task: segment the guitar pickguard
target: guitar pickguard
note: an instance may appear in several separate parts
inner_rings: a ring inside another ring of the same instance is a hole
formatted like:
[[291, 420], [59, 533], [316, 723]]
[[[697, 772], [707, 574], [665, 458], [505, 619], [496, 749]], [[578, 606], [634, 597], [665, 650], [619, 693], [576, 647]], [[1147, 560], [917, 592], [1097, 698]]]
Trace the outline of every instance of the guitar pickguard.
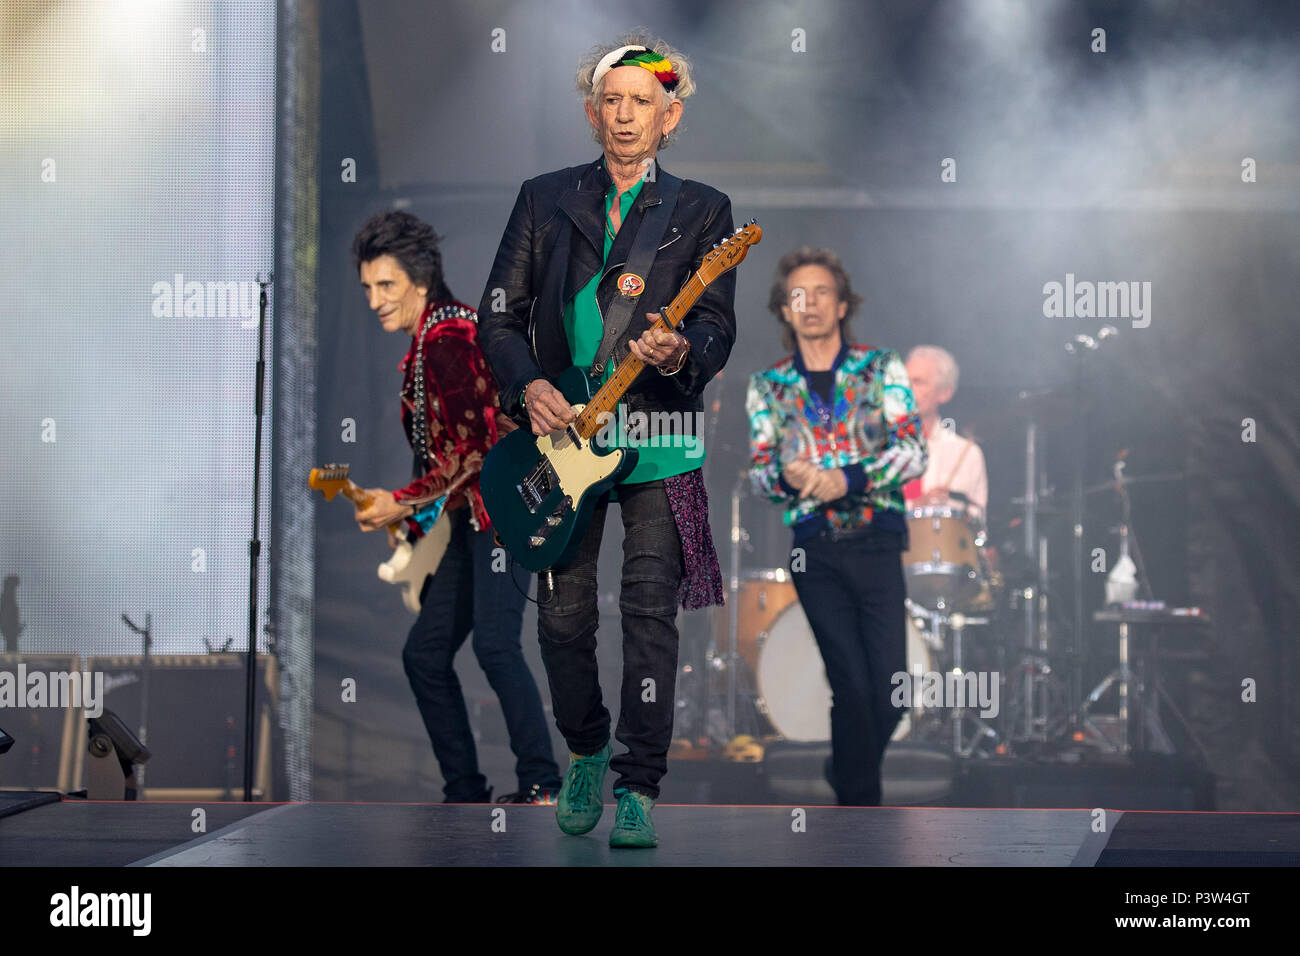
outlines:
[[[624, 453], [620, 449], [601, 455], [591, 449], [591, 442], [581, 442], [571, 428], [558, 430], [536, 439], [536, 446], [540, 454], [536, 465], [516, 486], [523, 506], [540, 519], [530, 535], [530, 545], [537, 547], [544, 543], [552, 530], [561, 525], [591, 488], [614, 474], [623, 463]], [[549, 504], [556, 501], [556, 492], [560, 495], [556, 507]], [[576, 412], [581, 412], [583, 405], [574, 405]]]

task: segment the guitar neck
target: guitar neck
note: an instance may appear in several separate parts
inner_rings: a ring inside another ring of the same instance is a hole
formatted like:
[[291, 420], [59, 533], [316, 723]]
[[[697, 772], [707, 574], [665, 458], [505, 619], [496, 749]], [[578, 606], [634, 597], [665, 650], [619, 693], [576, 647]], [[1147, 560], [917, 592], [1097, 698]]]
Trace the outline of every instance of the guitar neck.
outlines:
[[[348, 477], [348, 466], [331, 464], [320, 468], [312, 468], [308, 478], [309, 487], [322, 493], [326, 500], [333, 500], [336, 495], [341, 494], [349, 500], [359, 512], [371, 504], [373, 497]], [[404, 533], [404, 526], [400, 520], [387, 525], [388, 530], [400, 535]]]
[[369, 504], [371, 500], [370, 496], [366, 494], [362, 488], [349, 479], [346, 483], [340, 490], [345, 497], [354, 504], [357, 510], [361, 510]]
[[[601, 429], [605, 413], [613, 414], [622, 398], [646, 365], [631, 352], [618, 364], [610, 377], [590, 400], [575, 421], [574, 426], [584, 439], [589, 439]], [[672, 331], [678, 329], [686, 315], [708, 286], [697, 271], [668, 306], [660, 311], [661, 318], [651, 327], [655, 330]]]

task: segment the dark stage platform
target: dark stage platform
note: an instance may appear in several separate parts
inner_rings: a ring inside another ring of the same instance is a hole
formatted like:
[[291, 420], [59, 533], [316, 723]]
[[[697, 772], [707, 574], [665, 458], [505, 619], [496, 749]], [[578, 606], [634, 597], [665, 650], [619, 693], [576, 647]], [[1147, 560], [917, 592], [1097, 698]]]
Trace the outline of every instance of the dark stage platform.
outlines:
[[1300, 814], [1179, 813], [1106, 811], [1106, 833], [1093, 832], [1093, 813], [1085, 809], [838, 808], [832, 807], [658, 805], [654, 815], [662, 846], [649, 851], [611, 850], [606, 843], [613, 816], [612, 804], [593, 833], [573, 838], [557, 831], [552, 807], [418, 804], [204, 804], [209, 832], [195, 837], [190, 829], [196, 805], [185, 803], [113, 803], [64, 800], [0, 819], [0, 864], [11, 866], [648, 866], [1039, 866], [1058, 867], [1182, 865], [1300, 865]]

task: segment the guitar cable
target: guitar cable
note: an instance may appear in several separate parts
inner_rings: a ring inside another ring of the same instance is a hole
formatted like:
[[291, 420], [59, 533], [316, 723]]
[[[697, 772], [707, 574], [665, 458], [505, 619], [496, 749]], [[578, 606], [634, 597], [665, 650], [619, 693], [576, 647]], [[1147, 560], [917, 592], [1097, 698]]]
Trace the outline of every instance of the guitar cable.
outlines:
[[550, 596], [545, 604], [539, 600], [529, 597], [527, 592], [520, 588], [517, 580], [514, 575], [513, 568], [518, 563], [514, 557], [510, 555], [511, 567], [511, 580], [516, 590], [524, 596], [525, 600], [535, 604], [540, 608], [549, 604], [554, 597], [555, 590], [552, 570], [548, 569], [538, 573], [538, 593], [540, 597], [544, 581]]
[[[527, 592], [520, 589], [513, 572], [513, 566], [518, 563], [505, 547], [504, 543], [494, 528], [493, 533], [494, 543], [510, 556], [511, 566], [511, 580], [516, 589], [524, 596], [526, 601], [536, 604], [539, 608], [543, 606], [541, 602], [528, 596]], [[553, 600], [554, 594], [554, 583], [551, 568], [539, 573], [538, 584], [539, 595], [541, 588], [541, 573], [545, 574], [547, 587]]]

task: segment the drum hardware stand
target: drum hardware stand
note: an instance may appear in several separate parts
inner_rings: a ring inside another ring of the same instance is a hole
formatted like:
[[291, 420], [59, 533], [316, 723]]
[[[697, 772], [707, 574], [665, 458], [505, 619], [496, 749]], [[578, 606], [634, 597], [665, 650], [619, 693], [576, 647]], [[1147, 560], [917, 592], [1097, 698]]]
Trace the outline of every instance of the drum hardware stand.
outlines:
[[[1151, 661], [1149, 680], [1143, 659], [1139, 659], [1136, 668], [1129, 667], [1129, 621], [1122, 618], [1118, 621], [1120, 662], [1119, 667], [1106, 676], [1089, 695], [1080, 709], [1083, 724], [1099, 738], [1109, 744], [1110, 751], [1128, 755], [1134, 752], [1176, 753], [1177, 749], [1165, 729], [1160, 716], [1160, 703], [1168, 707], [1175, 720], [1196, 749], [1202, 761], [1208, 764], [1208, 755], [1175, 702], [1163, 686], [1159, 674], [1158, 632], [1151, 635], [1149, 652], [1145, 657]], [[1118, 718], [1123, 738], [1118, 742], [1110, 740], [1093, 721], [1090, 709], [1116, 681], [1119, 685], [1120, 707]], [[1130, 720], [1135, 711], [1138, 715], [1136, 720]]]
[[[949, 612], [944, 602], [940, 601], [938, 608], [931, 610], [906, 599], [908, 611], [914, 618], [922, 618], [927, 624], [926, 643], [937, 653], [942, 652], [946, 646], [941, 634], [946, 627], [952, 636], [952, 666], [948, 672], [957, 675], [964, 674], [963, 655], [963, 634], [966, 626], [987, 626], [990, 622], [989, 618], [981, 616], [970, 616], [958, 611]], [[995, 742], [1000, 739], [999, 734], [976, 712], [966, 713], [971, 708], [953, 708], [951, 721], [953, 753], [960, 757], [971, 757], [982, 740], [987, 739]], [[979, 725], [969, 743], [964, 742], [963, 723], [967, 718]]]
[[[1092, 732], [1098, 739], [1109, 744], [1109, 750], [1126, 754], [1130, 753], [1129, 710], [1129, 688], [1132, 675], [1129, 664], [1129, 638], [1128, 623], [1119, 624], [1119, 663], [1089, 694], [1080, 708], [1082, 725]], [[1093, 721], [1090, 710], [1114, 684], [1118, 684], [1118, 719], [1122, 734], [1122, 740], [1116, 744]]]
[[748, 534], [741, 524], [741, 501], [748, 475], [747, 471], [742, 470], [732, 491], [731, 498], [730, 571], [729, 593], [730, 601], [728, 616], [728, 647], [725, 667], [727, 695], [726, 713], [727, 719], [726, 723], [729, 736], [734, 736], [737, 728], [736, 713], [737, 699], [739, 620], [740, 566], [742, 544], [748, 540]]
[[[1134, 751], [1152, 750], [1165, 753], [1174, 753], [1176, 749], [1165, 730], [1159, 712], [1161, 701], [1168, 707], [1204, 760], [1208, 762], [1206, 752], [1159, 678], [1158, 633], [1151, 635], [1150, 642], [1151, 678], [1148, 685], [1145, 665], [1140, 659], [1136, 670], [1130, 666], [1129, 621], [1121, 619], [1118, 623], [1119, 641], [1119, 664], [1088, 695], [1079, 708], [1080, 721], [1099, 738], [1111, 744], [1110, 750], [1127, 755]], [[1121, 505], [1121, 523], [1112, 531], [1120, 536], [1120, 554], [1132, 557], [1139, 591], [1145, 601], [1155, 600], [1132, 521], [1131, 500], [1127, 493], [1127, 485], [1132, 482], [1124, 473], [1127, 450], [1121, 450], [1114, 466], [1115, 490]], [[1123, 736], [1121, 743], [1110, 741], [1094, 722], [1090, 711], [1111, 686], [1118, 684], [1119, 705], [1118, 720]], [[1134, 725], [1130, 718], [1135, 706], [1140, 716]], [[1130, 702], [1130, 686], [1134, 691], [1135, 703]]]
[[[1048, 592], [1048, 540], [1039, 531], [1038, 524], [1043, 470], [1040, 459], [1038, 422], [1031, 413], [1026, 427], [1025, 466], [1025, 492], [1022, 500], [1023, 549], [1034, 575], [1033, 583], [1023, 589], [1024, 642], [1021, 656], [1041, 660], [1047, 652], [1049, 635]], [[1021, 669], [1023, 717], [1020, 739], [1047, 741], [1050, 719], [1047, 683], [1050, 669], [1037, 663]], [[1021, 393], [1021, 399], [1027, 398], [1029, 393]]]
[[944, 644], [940, 633], [941, 625], [938, 618], [942, 614], [921, 605], [909, 598], [905, 598], [905, 605], [908, 613], [917, 623], [920, 631], [920, 623], [924, 621], [925, 629], [922, 633], [925, 641], [933, 654], [941, 654], [944, 650]]
[[[978, 714], [978, 709], [967, 715], [968, 708], [954, 708], [952, 716], [953, 752], [960, 757], [970, 757], [983, 738], [998, 741], [999, 735]], [[988, 625], [989, 619], [982, 617], [969, 617], [957, 611], [947, 616], [940, 612], [935, 619], [936, 630], [940, 623], [948, 627], [952, 635], [953, 660], [951, 672], [959, 677], [964, 674], [963, 655], [963, 632], [967, 625]], [[968, 745], [963, 743], [963, 721], [969, 717], [978, 727]]]
[[[716, 628], [710, 628], [710, 637], [706, 651], [706, 670], [709, 675], [725, 672], [726, 697], [724, 743], [734, 738], [738, 732], [737, 708], [740, 691], [739, 617], [741, 564], [741, 549], [749, 547], [750, 535], [741, 523], [741, 502], [748, 487], [749, 471], [741, 468], [731, 494], [730, 569], [728, 586], [727, 647], [725, 654], [718, 653]], [[714, 723], [708, 715], [712, 715], [712, 677], [702, 683], [710, 699], [705, 703], [706, 725], [711, 732]]]
[[[1133, 675], [1130, 665], [1128, 622], [1119, 622], [1119, 664], [1097, 684], [1082, 702], [1078, 713], [1079, 721], [1099, 739], [1108, 743], [1112, 752], [1130, 753], [1133, 736], [1130, 731], [1130, 714], [1129, 693]], [[1121, 502], [1121, 524], [1112, 530], [1120, 535], [1120, 556], [1129, 556], [1130, 547], [1136, 547], [1136, 535], [1130, 539], [1131, 506], [1125, 487], [1124, 460], [1126, 453], [1122, 451], [1114, 467], [1116, 490]], [[1091, 709], [1113, 685], [1117, 685], [1118, 699], [1118, 720], [1123, 739], [1118, 743], [1111, 740], [1092, 719]], [[1138, 585], [1145, 599], [1150, 600], [1153, 596], [1141, 563], [1136, 561]], [[1167, 744], [1167, 738], [1161, 728], [1155, 735]], [[1139, 686], [1137, 697], [1142, 700], [1143, 695]]]
[[[698, 703], [700, 707], [700, 716], [696, 739], [712, 737], [712, 706], [714, 674], [725, 667], [725, 663], [718, 654], [716, 626], [711, 624], [704, 652], [703, 670], [698, 683]], [[739, 583], [739, 560], [735, 545], [738, 520], [738, 505], [733, 495], [732, 525], [733, 543], [730, 563], [731, 571], [728, 591], [730, 606], [728, 613], [730, 642], [733, 647], [736, 640], [737, 621], [736, 610]], [[725, 372], [721, 370], [717, 375], [713, 401], [710, 408], [710, 416], [705, 428], [704, 447], [712, 447], [720, 415], [722, 388]], [[710, 477], [712, 457], [703, 463], [703, 473], [706, 480]], [[733, 720], [727, 730], [733, 737], [735, 729]], [[745, 473], [741, 471], [741, 482]], [[741, 486], [738, 480], [737, 489]]]
[[[1037, 604], [1042, 594], [1041, 586], [1043, 578], [1040, 562], [1046, 551], [1041, 548], [1037, 529], [1038, 489], [1039, 477], [1037, 455], [1037, 423], [1031, 418], [1027, 426], [1026, 443], [1026, 490], [1024, 506], [1025, 554], [1033, 560], [1033, 566], [1037, 573], [1036, 588], [1028, 588], [1025, 592], [1025, 643], [1031, 647], [1041, 644], [1041, 636], [1038, 632], [1038, 613]], [[1025, 724], [1024, 735], [1026, 739], [1034, 739], [1034, 728], [1037, 721], [1034, 708], [1036, 680], [1035, 669], [1026, 669], [1024, 677]]]

